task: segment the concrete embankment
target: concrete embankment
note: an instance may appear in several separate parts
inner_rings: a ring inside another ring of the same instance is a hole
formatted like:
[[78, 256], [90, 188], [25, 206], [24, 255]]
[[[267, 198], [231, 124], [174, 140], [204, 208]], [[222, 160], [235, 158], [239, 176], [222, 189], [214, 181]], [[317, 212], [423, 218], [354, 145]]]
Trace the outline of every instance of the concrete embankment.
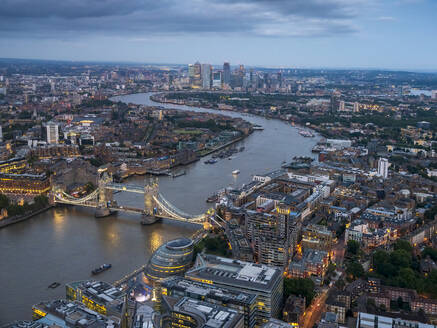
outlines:
[[10, 225], [27, 220], [39, 214], [44, 212], [53, 207], [52, 205], [46, 207], [28, 214], [22, 215], [24, 216], [6, 218], [1, 220], [0, 221], [0, 228], [3, 228]]

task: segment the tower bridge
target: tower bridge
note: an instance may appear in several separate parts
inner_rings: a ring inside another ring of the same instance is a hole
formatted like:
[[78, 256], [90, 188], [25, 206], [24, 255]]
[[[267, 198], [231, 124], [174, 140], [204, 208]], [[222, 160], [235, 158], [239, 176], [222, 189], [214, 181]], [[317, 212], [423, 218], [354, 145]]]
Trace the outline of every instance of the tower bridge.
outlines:
[[[157, 180], [152, 180], [143, 187], [136, 185], [115, 183], [111, 175], [106, 168], [98, 169], [98, 187], [91, 193], [81, 198], [76, 198], [68, 194], [60, 187], [54, 186], [51, 193], [55, 203], [96, 208], [95, 217], [103, 217], [111, 215], [115, 211], [142, 214], [142, 223], [147, 224], [151, 224], [162, 218], [201, 225], [207, 228], [211, 222], [215, 222], [214, 217], [214, 210], [210, 209], [206, 213], [198, 215], [191, 215], [184, 212], [174, 206], [159, 193], [159, 186]], [[130, 192], [144, 195], [144, 208], [135, 208], [119, 205], [113, 198], [113, 191]]]

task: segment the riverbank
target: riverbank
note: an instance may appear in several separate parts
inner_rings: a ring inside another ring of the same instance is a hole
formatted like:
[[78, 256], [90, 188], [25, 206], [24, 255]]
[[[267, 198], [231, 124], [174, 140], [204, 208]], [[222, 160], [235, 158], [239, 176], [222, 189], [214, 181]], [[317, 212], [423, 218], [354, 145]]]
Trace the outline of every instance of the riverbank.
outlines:
[[[315, 126], [309, 127], [301, 124], [295, 123], [295, 122], [278, 117], [264, 116], [256, 113], [248, 112], [249, 113], [239, 111], [235, 109], [222, 109], [209, 105], [202, 104], [203, 108], [206, 108], [211, 110], [220, 112], [224, 111], [236, 113], [243, 115], [248, 114], [252, 115], [266, 119], [272, 119], [277, 120], [288, 123], [292, 122], [293, 126], [307, 129], [313, 132], [313, 137], [317, 137], [316, 132], [320, 135], [321, 132], [317, 130]], [[187, 103], [184, 101], [177, 101], [174, 99], [164, 99], [160, 96], [168, 94], [165, 92], [158, 92], [151, 95], [150, 98], [152, 101], [163, 104], [180, 106], [184, 106], [196, 108], [199, 106], [195, 104]]]
[[29, 219], [48, 210], [53, 207], [55, 207], [53, 205], [49, 205], [49, 206], [33, 212], [29, 214], [27, 214], [23, 216], [7, 218], [1, 220], [0, 223], [0, 229], [10, 225], [24, 221]]
[[120, 177], [121, 181], [123, 181], [131, 177], [137, 176], [141, 176], [149, 174], [154, 175], [160, 175], [165, 176], [174, 177], [171, 170], [179, 167], [185, 167], [200, 160], [202, 158], [226, 148], [245, 139], [253, 133], [253, 130], [247, 135], [243, 135], [215, 148], [201, 151], [198, 151], [197, 153], [199, 157], [186, 163], [177, 165], [171, 168], [159, 171], [152, 171], [145, 168], [137, 168], [128, 169], [128, 171], [123, 173]]

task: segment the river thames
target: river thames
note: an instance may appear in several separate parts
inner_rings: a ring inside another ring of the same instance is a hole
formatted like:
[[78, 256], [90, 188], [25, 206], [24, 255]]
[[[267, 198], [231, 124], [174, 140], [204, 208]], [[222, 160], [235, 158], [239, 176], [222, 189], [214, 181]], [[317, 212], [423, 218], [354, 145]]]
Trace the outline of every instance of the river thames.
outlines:
[[[113, 268], [99, 275], [98, 279], [112, 282], [146, 263], [154, 250], [164, 242], [178, 237], [191, 235], [197, 228], [197, 226], [164, 220], [149, 226], [140, 226], [140, 215], [120, 213], [107, 218], [95, 219], [93, 211], [84, 208], [58, 207], [25, 221], [0, 230], [0, 324], [20, 319], [31, 319], [31, 305], [44, 300], [65, 297], [65, 283], [78, 280], [90, 279], [92, 269], [104, 263], [111, 263]], [[233, 112], [219, 112], [214, 110], [184, 106], [155, 103], [149, 99], [150, 94], [134, 94], [114, 98], [124, 102], [204, 112], [220, 113], [232, 117], [240, 117], [252, 123], [262, 126], [264, 130], [255, 132], [236, 146], [245, 146], [244, 151], [234, 155], [232, 160], [224, 159], [213, 165], [205, 165], [204, 161], [210, 158], [209, 156], [184, 168], [187, 174], [176, 178], [164, 177], [159, 178], [160, 191], [166, 199], [185, 212], [198, 215], [208, 209], [209, 205], [205, 201], [208, 196], [220, 189], [230, 186], [239, 186], [250, 181], [253, 175], [278, 169], [283, 161], [289, 161], [295, 156], [313, 156], [310, 151], [319, 138], [305, 138], [298, 134], [298, 130], [286, 122]], [[115, 196], [120, 205], [143, 207], [143, 195], [120, 193]], [[133, 177], [128, 179], [130, 184], [144, 185], [144, 177]], [[56, 289], [49, 289], [48, 285], [56, 281], [62, 284]], [[241, 172], [236, 178], [231, 172], [238, 168]]]

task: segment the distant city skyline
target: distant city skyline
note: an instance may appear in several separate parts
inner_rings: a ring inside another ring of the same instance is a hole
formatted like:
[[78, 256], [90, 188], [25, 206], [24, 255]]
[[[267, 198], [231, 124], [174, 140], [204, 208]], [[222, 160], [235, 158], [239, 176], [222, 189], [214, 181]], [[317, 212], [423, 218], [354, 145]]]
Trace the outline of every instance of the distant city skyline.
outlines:
[[222, 0], [198, 0], [156, 2], [149, 0], [106, 0], [102, 1], [66, 0], [61, 3], [50, 0], [33, 1], [27, 0], [4, 0], [0, 9], [0, 57], [85, 61], [114, 61], [148, 63], [168, 63], [183, 64], [197, 61], [219, 65], [225, 62], [263, 67], [318, 68], [367, 68], [417, 70], [437, 70], [437, 43], [433, 42], [437, 28], [434, 16], [437, 9], [437, 2], [430, 0], [324, 0]]

